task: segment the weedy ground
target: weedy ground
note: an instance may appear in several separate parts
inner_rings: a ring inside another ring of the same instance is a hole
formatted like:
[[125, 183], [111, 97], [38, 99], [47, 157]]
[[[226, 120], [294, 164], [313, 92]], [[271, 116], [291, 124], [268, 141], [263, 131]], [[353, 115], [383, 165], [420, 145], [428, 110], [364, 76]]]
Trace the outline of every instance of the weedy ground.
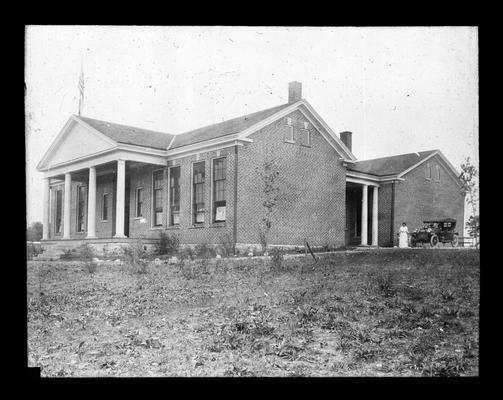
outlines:
[[409, 376], [478, 376], [478, 346], [480, 250], [393, 249], [384, 251], [334, 253], [315, 261], [304, 257], [286, 260], [182, 260], [174, 265], [152, 263], [140, 273], [131, 265], [100, 264], [96, 269], [88, 268], [83, 261], [28, 262], [28, 330], [29, 366], [40, 366], [42, 376]]

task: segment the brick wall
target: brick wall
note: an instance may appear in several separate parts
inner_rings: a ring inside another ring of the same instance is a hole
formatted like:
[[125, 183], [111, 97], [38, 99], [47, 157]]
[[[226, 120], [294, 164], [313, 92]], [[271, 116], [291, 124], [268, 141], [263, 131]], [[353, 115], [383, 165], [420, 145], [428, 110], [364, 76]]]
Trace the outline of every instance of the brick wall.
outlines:
[[[185, 157], [170, 161], [167, 168], [160, 168], [156, 166], [143, 166], [139, 168], [132, 168], [127, 171], [130, 181], [129, 216], [130, 220], [129, 237], [159, 238], [160, 231], [179, 236], [182, 244], [196, 244], [201, 243], [220, 244], [227, 240], [232, 240], [233, 214], [234, 170], [234, 146], [218, 151], [203, 152], [198, 155]], [[217, 223], [211, 221], [212, 206], [211, 202], [212, 196], [211, 171], [213, 158], [226, 157], [227, 161], [226, 192], [226, 221]], [[191, 207], [192, 183], [192, 163], [198, 161], [205, 161], [205, 186], [204, 190], [205, 206], [205, 223], [198, 225], [193, 224]], [[169, 226], [169, 167], [180, 166], [180, 224], [176, 226]], [[152, 175], [154, 171], [160, 169], [164, 169], [163, 194], [163, 227], [153, 227], [152, 198]], [[143, 218], [147, 221], [142, 223], [140, 218], [136, 217], [136, 190], [143, 187]]]
[[[180, 223], [179, 227], [175, 227], [167, 225], [166, 229], [167, 234], [176, 233], [181, 237], [181, 243], [186, 244], [208, 243], [209, 244], [221, 244], [227, 241], [232, 241], [233, 226], [234, 218], [234, 166], [235, 161], [234, 146], [215, 151], [205, 152], [198, 154], [191, 156], [169, 161], [168, 167], [180, 166]], [[212, 175], [211, 171], [212, 167], [212, 160], [221, 157], [226, 157], [226, 222], [213, 223], [212, 218]], [[198, 161], [205, 161], [205, 186], [204, 190], [205, 212], [204, 223], [199, 225], [193, 225], [192, 206], [191, 196], [192, 192], [192, 164]], [[166, 218], [168, 218], [168, 212], [166, 212]]]
[[[265, 209], [262, 204], [264, 197], [262, 189], [264, 184], [258, 175], [257, 167], [262, 167], [265, 160], [274, 160], [280, 173], [277, 182], [280, 191], [277, 204], [274, 208], [269, 243], [279, 245], [302, 245], [305, 237], [313, 245], [325, 245], [344, 246], [345, 237], [345, 169], [338, 159], [339, 155], [309, 122], [308, 127], [311, 133], [311, 147], [301, 146], [301, 137], [305, 122], [309, 121], [297, 110], [286, 117], [273, 123], [250, 136], [255, 141], [239, 148], [238, 177], [238, 234], [237, 239], [238, 243], [259, 244], [259, 234]], [[295, 143], [285, 143], [285, 127], [287, 117], [293, 120]]]
[[[426, 173], [426, 163], [424, 163], [404, 176], [405, 180], [396, 184], [395, 205], [395, 215], [394, 224], [395, 232], [397, 232], [402, 222], [406, 222], [410, 233], [421, 226], [424, 219], [443, 218], [449, 217], [457, 220], [456, 231], [462, 235], [464, 223], [464, 199], [459, 193], [459, 188], [448, 173], [446, 167], [441, 159], [437, 155], [428, 162], [432, 169], [432, 180], [425, 179]], [[440, 182], [435, 181], [435, 165], [441, 166], [441, 171]]]
[[378, 213], [378, 245], [384, 247], [388, 247], [393, 246], [393, 240], [391, 240], [391, 220], [392, 200], [393, 184], [391, 183], [380, 184], [379, 190]]

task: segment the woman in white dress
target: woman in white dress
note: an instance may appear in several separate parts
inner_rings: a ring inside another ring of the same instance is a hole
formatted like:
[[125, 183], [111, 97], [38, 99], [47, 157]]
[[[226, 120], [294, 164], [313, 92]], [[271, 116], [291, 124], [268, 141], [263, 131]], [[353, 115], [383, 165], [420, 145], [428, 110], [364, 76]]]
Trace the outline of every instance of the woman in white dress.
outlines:
[[399, 248], [408, 248], [408, 236], [409, 234], [408, 229], [405, 222], [404, 222], [400, 228], [399, 231]]

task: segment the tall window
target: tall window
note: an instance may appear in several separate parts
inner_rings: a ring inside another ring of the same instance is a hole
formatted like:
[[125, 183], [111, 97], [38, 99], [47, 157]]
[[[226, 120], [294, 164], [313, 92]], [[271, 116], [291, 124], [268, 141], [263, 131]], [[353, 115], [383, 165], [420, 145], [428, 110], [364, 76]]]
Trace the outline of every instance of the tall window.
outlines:
[[425, 172], [426, 174], [425, 178], [428, 180], [431, 180], [432, 175], [431, 170], [431, 166], [430, 164], [426, 164], [426, 168]]
[[436, 165], [436, 181], [440, 182], [440, 166], [438, 165]]
[[86, 196], [85, 187], [83, 186], [78, 186], [77, 193], [77, 232], [84, 232], [85, 228], [85, 194]]
[[102, 208], [102, 221], [107, 221], [108, 219], [109, 198], [109, 194], [107, 193], [106, 193], [104, 195], [103, 193]]
[[225, 221], [226, 219], [226, 158], [222, 158], [213, 160], [213, 222]]
[[193, 220], [195, 224], [199, 224], [204, 223], [204, 209], [205, 205], [204, 198], [205, 168], [205, 161], [201, 162], [195, 163], [193, 165]]
[[302, 134], [302, 145], [309, 146], [311, 145], [311, 139], [310, 130], [308, 129], [303, 129], [301, 130]]
[[60, 189], [56, 190], [56, 198], [55, 227], [55, 232], [57, 233], [61, 233], [62, 227], [62, 191], [63, 190]]
[[294, 129], [291, 118], [286, 118], [285, 133], [285, 141], [288, 142], [294, 143], [295, 142], [294, 137]]
[[162, 186], [163, 178], [163, 171], [162, 170], [158, 171], [154, 171], [153, 176], [153, 226], [162, 226], [163, 204], [163, 190]]
[[143, 196], [144, 198], [143, 188], [137, 188], [136, 191], [136, 217], [142, 217], [143, 215]]
[[170, 169], [170, 225], [179, 225], [180, 221], [179, 215], [180, 211], [180, 167], [174, 167]]

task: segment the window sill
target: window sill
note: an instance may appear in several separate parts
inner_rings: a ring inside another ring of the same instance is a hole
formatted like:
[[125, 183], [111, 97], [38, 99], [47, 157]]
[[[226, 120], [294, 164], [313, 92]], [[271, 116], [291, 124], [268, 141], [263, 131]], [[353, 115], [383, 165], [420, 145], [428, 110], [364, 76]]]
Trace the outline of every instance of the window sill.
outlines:
[[109, 222], [109, 220], [101, 220], [102, 224], [103, 223]]
[[181, 229], [179, 225], [171, 225], [169, 226], [168, 226], [164, 229], [169, 230], [177, 230]]
[[293, 140], [285, 139], [285, 143], [295, 144], [295, 140]]
[[210, 223], [210, 227], [216, 227], [214, 228], [220, 227], [224, 227], [226, 226], [226, 222], [224, 221], [217, 221], [219, 222], [215, 222], [211, 224]]
[[301, 146], [309, 148], [313, 147], [309, 144], [305, 144], [301, 143]]
[[150, 230], [162, 230], [163, 228], [163, 226], [154, 226], [156, 227], [151, 227]]
[[206, 226], [203, 224], [199, 224], [201, 225], [195, 225], [189, 226], [189, 229], [198, 229], [203, 228]]
[[131, 219], [136, 220], [140, 220], [144, 217], [141, 216], [139, 217], [134, 217]]

